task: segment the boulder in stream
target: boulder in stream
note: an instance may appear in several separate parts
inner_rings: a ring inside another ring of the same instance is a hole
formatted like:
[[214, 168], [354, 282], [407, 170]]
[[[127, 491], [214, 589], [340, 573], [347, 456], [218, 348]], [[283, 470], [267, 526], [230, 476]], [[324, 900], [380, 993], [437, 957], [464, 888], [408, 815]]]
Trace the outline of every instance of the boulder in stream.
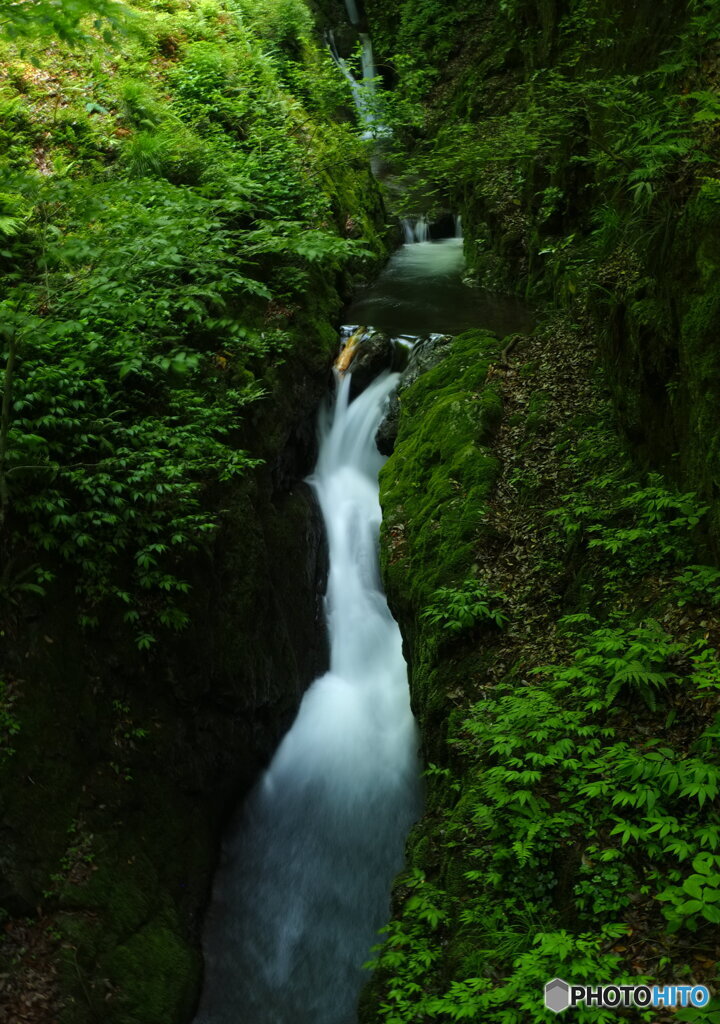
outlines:
[[394, 346], [389, 336], [372, 328], [359, 328], [348, 341], [336, 363], [336, 368], [342, 372], [348, 372], [352, 374], [350, 397], [355, 398], [384, 370], [393, 368]]
[[402, 373], [397, 388], [390, 398], [388, 410], [378, 429], [376, 436], [376, 444], [382, 454], [388, 456], [393, 452], [397, 436], [400, 410], [400, 395], [424, 373], [436, 366], [447, 354], [453, 339], [450, 335], [433, 334], [422, 338], [415, 344], [410, 354], [406, 367]]

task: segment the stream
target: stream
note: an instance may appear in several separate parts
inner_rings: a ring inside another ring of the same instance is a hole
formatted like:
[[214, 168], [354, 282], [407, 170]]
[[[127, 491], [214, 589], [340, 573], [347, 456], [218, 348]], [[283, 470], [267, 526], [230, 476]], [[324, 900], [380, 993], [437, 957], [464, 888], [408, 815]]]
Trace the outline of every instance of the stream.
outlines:
[[[373, 439], [399, 375], [385, 371], [350, 402], [351, 375], [336, 375], [336, 393], [320, 413], [318, 462], [311, 478], [323, 515], [330, 549], [326, 610], [330, 647], [330, 669], [307, 690], [295, 722], [234, 823], [225, 842], [204, 931], [205, 985], [195, 1024], [355, 1024], [358, 995], [369, 974], [362, 967], [388, 918], [392, 879], [402, 869], [404, 844], [410, 827], [422, 810], [417, 730], [410, 709], [407, 674], [399, 629], [386, 604], [378, 566], [379, 500], [378, 474], [383, 462]], [[348, 309], [349, 320], [383, 328], [410, 344], [420, 333], [502, 323], [507, 330], [520, 330], [526, 313], [515, 302], [492, 308], [462, 283], [462, 251], [460, 239], [404, 244], [375, 283]]]
[[353, 1024], [359, 990], [368, 976], [362, 967], [387, 917], [392, 877], [402, 868], [404, 839], [420, 811], [418, 740], [411, 711], [400, 632], [382, 593], [377, 554], [380, 519], [377, 476], [383, 461], [373, 439], [397, 376], [386, 372], [349, 403], [350, 375], [339, 381], [334, 403], [321, 415], [319, 460], [311, 480], [322, 510], [328, 535], [330, 566], [326, 602], [331, 667], [306, 693], [298, 715], [226, 843], [205, 930], [206, 978], [197, 1024]]
[[433, 332], [452, 334], [479, 327], [494, 331], [501, 337], [514, 332], [524, 332], [532, 329], [532, 319], [527, 307], [520, 299], [499, 295], [465, 284], [462, 279], [465, 265], [462, 238], [457, 237], [433, 241], [428, 240], [404, 244], [397, 250], [376, 282], [359, 294], [346, 314], [349, 323], [369, 325], [392, 334], [422, 335]]

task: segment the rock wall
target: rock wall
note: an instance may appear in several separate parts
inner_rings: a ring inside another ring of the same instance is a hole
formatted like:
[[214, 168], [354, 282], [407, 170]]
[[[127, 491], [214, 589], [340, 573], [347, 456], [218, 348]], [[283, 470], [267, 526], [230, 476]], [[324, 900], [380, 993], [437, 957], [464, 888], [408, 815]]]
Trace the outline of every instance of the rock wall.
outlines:
[[7, 216], [2, 222], [3, 352], [17, 342], [8, 463], [2, 462], [0, 559], [0, 1021], [17, 1024], [183, 1024], [192, 1018], [201, 982], [200, 931], [224, 822], [270, 758], [311, 681], [327, 661], [321, 604], [326, 562], [322, 522], [305, 478], [314, 464], [316, 412], [329, 387], [341, 306], [387, 254], [385, 210], [362, 145], [345, 123], [354, 115], [304, 0], [283, 4], [129, 1], [132, 32], [75, 23], [86, 7], [80, 4], [56, 23], [23, 22], [21, 39], [0, 25], [3, 78], [0, 117]]

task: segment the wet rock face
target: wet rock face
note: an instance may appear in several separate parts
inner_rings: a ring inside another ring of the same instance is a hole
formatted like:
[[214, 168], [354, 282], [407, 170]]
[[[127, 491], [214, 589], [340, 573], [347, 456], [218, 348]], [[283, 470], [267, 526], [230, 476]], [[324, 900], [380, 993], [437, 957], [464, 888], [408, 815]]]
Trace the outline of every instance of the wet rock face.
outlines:
[[356, 353], [353, 357], [349, 369], [352, 375], [350, 394], [351, 400], [367, 388], [370, 383], [383, 371], [392, 368], [394, 348], [391, 338], [377, 330], [369, 329], [358, 345]]
[[420, 340], [413, 348], [396, 390], [391, 397], [387, 413], [379, 427], [376, 436], [376, 442], [378, 449], [383, 455], [390, 456], [393, 452], [397, 437], [400, 408], [400, 395], [424, 373], [433, 368], [448, 354], [453, 339], [446, 335], [431, 335]]
[[382, 455], [389, 456], [393, 453], [398, 431], [399, 417], [399, 401], [396, 394], [391, 397], [387, 414], [381, 423], [376, 434], [376, 444], [378, 449]]

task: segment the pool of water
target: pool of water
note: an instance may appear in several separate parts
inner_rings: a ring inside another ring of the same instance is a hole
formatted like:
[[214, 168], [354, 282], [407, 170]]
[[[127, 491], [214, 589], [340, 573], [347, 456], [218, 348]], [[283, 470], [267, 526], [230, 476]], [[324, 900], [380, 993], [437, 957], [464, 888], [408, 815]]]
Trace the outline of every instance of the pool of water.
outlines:
[[533, 318], [526, 304], [519, 299], [496, 294], [464, 284], [462, 278], [465, 265], [461, 238], [404, 244], [392, 257], [376, 281], [357, 296], [345, 313], [345, 322], [370, 326], [390, 333], [417, 335], [432, 333], [456, 334], [472, 328], [486, 328], [502, 336], [517, 332], [526, 332], [532, 329]]

